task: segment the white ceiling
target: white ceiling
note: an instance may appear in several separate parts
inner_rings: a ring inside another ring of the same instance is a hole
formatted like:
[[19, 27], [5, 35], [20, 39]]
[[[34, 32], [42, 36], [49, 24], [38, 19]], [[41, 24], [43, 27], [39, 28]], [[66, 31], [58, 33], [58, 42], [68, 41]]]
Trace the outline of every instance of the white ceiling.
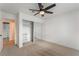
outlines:
[[[20, 11], [25, 13], [31, 15], [35, 14], [37, 12], [34, 13], [28, 10], [31, 9], [38, 9], [38, 4], [34, 3], [0, 3], [0, 9], [3, 11], [8, 12], [14, 14], [16, 14]], [[56, 7], [55, 7], [49, 10], [54, 12], [54, 14], [46, 14], [45, 17], [41, 17], [40, 15], [35, 16], [43, 19], [48, 19], [49, 17], [53, 17], [55, 15], [59, 15], [63, 13], [65, 13], [71, 11], [78, 10], [79, 8], [79, 3], [56, 3]], [[44, 7], [46, 7], [52, 4], [48, 3], [43, 3]]]

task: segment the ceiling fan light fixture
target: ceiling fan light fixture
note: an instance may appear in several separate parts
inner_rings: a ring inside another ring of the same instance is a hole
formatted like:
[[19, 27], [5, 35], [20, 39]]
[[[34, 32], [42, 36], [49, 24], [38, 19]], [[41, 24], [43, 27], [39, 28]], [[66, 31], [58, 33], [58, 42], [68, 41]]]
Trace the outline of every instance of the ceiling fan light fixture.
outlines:
[[43, 15], [46, 13], [44, 11], [39, 11], [41, 12], [38, 14]]
[[55, 3], [44, 8], [43, 9], [44, 5], [43, 7], [42, 3], [38, 3], [38, 5], [39, 9], [28, 9], [32, 11], [37, 11], [37, 13], [33, 15], [35, 16], [36, 15], [38, 14], [42, 16], [42, 18], [45, 14], [45, 13], [49, 14], [53, 14], [54, 13], [48, 10], [56, 6], [56, 4]]

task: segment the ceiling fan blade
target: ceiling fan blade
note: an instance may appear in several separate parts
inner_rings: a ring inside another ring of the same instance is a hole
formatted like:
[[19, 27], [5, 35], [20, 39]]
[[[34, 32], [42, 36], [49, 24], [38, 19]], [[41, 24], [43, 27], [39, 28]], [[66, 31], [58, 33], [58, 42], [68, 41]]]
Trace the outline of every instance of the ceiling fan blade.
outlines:
[[38, 3], [38, 4], [40, 11], [43, 7], [42, 3]]
[[54, 4], [51, 5], [45, 8], [44, 10], [47, 10], [51, 8], [56, 6], [55, 2]]
[[34, 16], [38, 14], [39, 14], [39, 12], [35, 14], [34, 15]]
[[45, 13], [53, 14], [53, 12], [49, 11], [45, 11]]
[[39, 10], [33, 9], [29, 9], [29, 10], [34, 11], [41, 11]]

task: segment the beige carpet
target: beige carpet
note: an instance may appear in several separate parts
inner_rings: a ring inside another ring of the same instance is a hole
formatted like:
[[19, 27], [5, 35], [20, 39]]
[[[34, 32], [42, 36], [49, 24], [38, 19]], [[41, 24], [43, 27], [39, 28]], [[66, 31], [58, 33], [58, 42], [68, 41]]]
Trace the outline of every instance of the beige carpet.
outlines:
[[75, 56], [79, 56], [79, 51], [69, 48], [58, 45], [54, 43], [50, 43], [42, 40], [38, 40], [34, 42], [35, 43], [30, 42], [26, 44], [24, 44], [24, 47], [20, 48], [13, 46], [15, 47], [5, 47], [0, 54], [0, 55], [5, 56], [73, 56], [71, 55]]

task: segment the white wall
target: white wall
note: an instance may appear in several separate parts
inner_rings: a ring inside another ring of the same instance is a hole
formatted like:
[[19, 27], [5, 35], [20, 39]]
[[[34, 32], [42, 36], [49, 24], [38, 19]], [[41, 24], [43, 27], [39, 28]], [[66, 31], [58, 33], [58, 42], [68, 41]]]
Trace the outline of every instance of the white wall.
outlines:
[[18, 47], [19, 45], [19, 23], [20, 25], [19, 20], [19, 14], [16, 15], [16, 21], [15, 19], [16, 26], [15, 24], [16, 28], [15, 26], [16, 30], [16, 35], [15, 40], [16, 38], [15, 45], [16, 43]]
[[34, 22], [34, 39], [42, 39], [42, 23]]
[[51, 17], [51, 19], [46, 21], [43, 25], [43, 39], [47, 41], [56, 43], [67, 47], [73, 48], [79, 50], [79, 11], [71, 11], [73, 12], [69, 12], [55, 17]]
[[16, 15], [3, 11], [2, 12], [2, 18], [10, 19], [15, 20], [16, 20]]
[[38, 18], [35, 16], [30, 15], [20, 12], [19, 13], [19, 17], [22, 19], [30, 21], [42, 23], [42, 19]]

